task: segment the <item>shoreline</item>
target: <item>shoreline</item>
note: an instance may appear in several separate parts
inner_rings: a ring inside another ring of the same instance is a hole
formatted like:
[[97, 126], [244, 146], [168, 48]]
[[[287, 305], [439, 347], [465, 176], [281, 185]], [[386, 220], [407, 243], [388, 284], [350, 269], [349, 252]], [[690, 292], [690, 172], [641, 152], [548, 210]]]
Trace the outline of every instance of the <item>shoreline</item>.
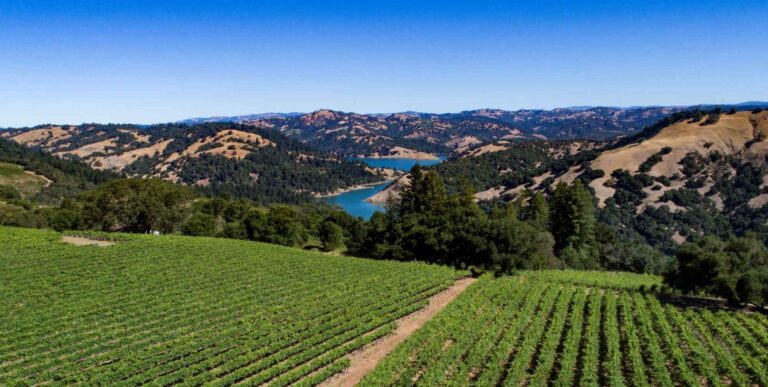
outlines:
[[386, 156], [360, 156], [354, 157], [357, 159], [399, 159], [410, 160], [429, 161], [433, 161], [442, 159], [438, 156], [429, 154], [427, 155], [408, 155]]
[[320, 194], [317, 193], [313, 194], [314, 197], [320, 199], [338, 196], [342, 194], [350, 192], [374, 187], [382, 184], [391, 183], [397, 179], [386, 179], [381, 181], [372, 183], [362, 184], [357, 185], [338, 189], [332, 193], [328, 193]]

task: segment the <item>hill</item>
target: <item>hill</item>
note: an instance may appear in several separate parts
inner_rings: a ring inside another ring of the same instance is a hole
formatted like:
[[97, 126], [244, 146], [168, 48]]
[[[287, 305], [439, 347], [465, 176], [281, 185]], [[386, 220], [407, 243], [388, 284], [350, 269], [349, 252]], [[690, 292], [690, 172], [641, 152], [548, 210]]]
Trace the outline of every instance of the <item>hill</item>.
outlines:
[[637, 291], [630, 283], [645, 283], [644, 288], [655, 282], [653, 278], [603, 273], [571, 272], [526, 272], [517, 277], [482, 277], [450, 305], [385, 359], [361, 382], [363, 386], [415, 384], [420, 385], [529, 385], [533, 386], [554, 385], [764, 385], [767, 381], [765, 343], [767, 329], [765, 316], [671, 306], [664, 297]]
[[723, 113], [718, 110], [681, 112], [664, 119], [632, 136], [611, 142], [591, 143], [586, 148], [582, 142], [548, 142], [515, 144], [508, 149], [475, 157], [456, 160], [434, 167], [455, 187], [459, 177], [466, 176], [478, 190], [477, 198], [483, 200], [510, 199], [526, 189], [550, 192], [559, 181], [570, 183], [577, 179], [588, 185], [595, 196], [601, 220], [629, 238], [643, 240], [671, 253], [679, 243], [706, 235], [729, 236], [757, 232], [766, 240], [764, 221], [766, 214], [763, 205], [768, 202], [768, 190], [766, 186], [768, 144], [764, 141], [768, 132], [768, 111], [757, 110]]
[[0, 385], [49, 383], [62, 384], [232, 384], [236, 383], [286, 385], [298, 382], [313, 386], [346, 367], [346, 354], [389, 333], [395, 328], [394, 321], [426, 306], [428, 298], [451, 285], [458, 272], [439, 266], [375, 261], [324, 255], [271, 245], [220, 239], [138, 235], [112, 235], [112, 247], [79, 246], [62, 243], [60, 233], [0, 227], [0, 275], [3, 279], [0, 326]]
[[267, 244], [221, 239], [98, 233], [68, 235], [47, 231], [0, 227], [0, 274], [4, 280], [0, 325], [0, 384], [147, 384], [350, 385], [358, 381], [364, 386], [409, 384], [440, 385], [554, 384], [709, 385], [759, 385], [767, 383], [764, 346], [768, 344], [768, 319], [759, 313], [733, 312], [720, 300], [684, 297], [658, 292], [660, 277], [625, 273], [562, 271], [523, 271], [511, 276], [486, 275], [476, 279], [454, 280], [463, 273], [442, 266], [330, 256]]
[[[272, 128], [326, 151], [347, 157], [406, 157], [398, 149], [410, 152], [425, 152], [433, 155], [446, 154], [464, 154], [471, 149], [496, 142], [524, 139], [604, 139], [619, 135], [631, 134], [667, 115], [686, 109], [686, 107], [639, 107], [627, 108], [605, 107], [575, 107], [550, 110], [525, 110], [509, 111], [497, 109], [484, 109], [442, 114], [411, 112], [388, 114], [358, 114], [325, 109], [305, 114], [294, 113], [223, 117], [211, 117], [202, 121], [223, 122], [228, 121], [245, 123], [259, 127]], [[188, 122], [201, 122], [200, 118]]]
[[42, 150], [28, 148], [0, 137], [0, 186], [7, 195], [6, 200], [0, 199], [8, 203], [10, 197], [16, 197], [24, 202], [48, 205], [59, 204], [64, 197], [72, 197], [85, 190], [92, 188], [96, 185], [118, 177], [115, 173], [94, 170], [87, 165], [78, 161], [66, 160], [53, 156]]
[[42, 149], [64, 159], [79, 160], [96, 169], [120, 172], [128, 176], [159, 178], [195, 187], [204, 192], [214, 194], [226, 194], [253, 199], [260, 202], [309, 202], [314, 194], [333, 192], [341, 188], [382, 180], [378, 173], [358, 163], [351, 163], [332, 155], [312, 148], [273, 130], [231, 123], [220, 124], [213, 123], [196, 125], [170, 124], [147, 126], [108, 124], [86, 124], [78, 126], [60, 126], [48, 125], [39, 127], [5, 130], [1, 136], [29, 147]]

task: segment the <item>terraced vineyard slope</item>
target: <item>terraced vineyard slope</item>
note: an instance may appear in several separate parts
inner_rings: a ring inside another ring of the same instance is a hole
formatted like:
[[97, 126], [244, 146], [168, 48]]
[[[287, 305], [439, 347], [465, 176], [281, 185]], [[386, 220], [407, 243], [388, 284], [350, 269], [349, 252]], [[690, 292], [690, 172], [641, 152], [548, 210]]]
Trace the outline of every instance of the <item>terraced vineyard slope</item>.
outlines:
[[13, 164], [0, 162], [0, 186], [12, 186], [22, 197], [26, 198], [35, 194], [48, 185], [51, 182], [46, 178], [24, 170], [21, 166]]
[[473, 385], [484, 386], [557, 385], [663, 386], [684, 385], [768, 385], [768, 320], [765, 316], [700, 309], [683, 309], [660, 303], [654, 295], [640, 293], [640, 286], [649, 287], [659, 282], [657, 277], [638, 276], [630, 280], [625, 273], [613, 279], [607, 274], [582, 273], [577, 283], [568, 282], [578, 278], [571, 273], [547, 272], [527, 272], [519, 276], [502, 278], [482, 277], [440, 313], [390, 354], [362, 381], [361, 385]]
[[142, 383], [196, 385], [260, 385], [317, 384], [348, 366], [347, 354], [394, 330], [394, 321], [425, 306], [428, 298], [452, 284], [457, 272], [443, 267], [329, 256], [271, 245], [220, 239], [127, 235], [118, 237], [115, 245], [107, 247], [65, 245], [60, 233], [0, 227], [0, 385], [27, 384], [68, 384], [137, 385]]

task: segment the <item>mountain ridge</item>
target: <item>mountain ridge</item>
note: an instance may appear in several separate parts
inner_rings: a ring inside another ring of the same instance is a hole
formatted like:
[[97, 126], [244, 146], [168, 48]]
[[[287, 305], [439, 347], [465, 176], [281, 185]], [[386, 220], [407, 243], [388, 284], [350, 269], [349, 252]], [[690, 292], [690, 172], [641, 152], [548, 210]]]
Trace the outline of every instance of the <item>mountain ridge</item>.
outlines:
[[506, 110], [502, 109], [477, 109], [451, 113], [431, 113], [410, 111], [397, 113], [380, 113], [366, 114], [328, 109], [321, 109], [307, 113], [251, 115], [211, 118], [217, 120], [234, 120], [240, 123], [274, 129], [324, 151], [343, 157], [391, 157], [395, 148], [406, 149], [412, 152], [425, 152], [434, 155], [456, 155], [500, 141], [511, 141], [531, 139], [564, 140], [602, 140], [636, 133], [666, 116], [682, 111], [712, 107], [747, 109], [753, 107], [768, 107], [768, 102], [744, 102], [737, 104], [677, 106], [601, 107], [584, 106], [567, 108]]

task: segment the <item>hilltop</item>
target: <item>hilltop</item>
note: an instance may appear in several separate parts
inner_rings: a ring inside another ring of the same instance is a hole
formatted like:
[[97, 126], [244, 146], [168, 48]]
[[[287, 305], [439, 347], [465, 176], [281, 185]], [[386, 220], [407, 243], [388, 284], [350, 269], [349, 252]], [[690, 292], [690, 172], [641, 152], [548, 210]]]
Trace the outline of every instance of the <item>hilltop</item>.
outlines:
[[275, 113], [199, 118], [181, 121], [185, 123], [214, 122], [238, 122], [263, 128], [272, 128], [317, 148], [343, 157], [407, 157], [415, 153], [457, 156], [474, 155], [506, 149], [512, 142], [524, 140], [606, 140], [619, 136], [631, 135], [667, 116], [682, 111], [720, 107], [726, 109], [733, 107], [744, 110], [768, 106], [766, 102], [747, 102], [733, 105], [601, 107], [597, 106], [578, 106], [548, 110], [540, 109], [503, 110], [499, 109], [480, 109], [444, 114], [412, 112], [364, 114], [323, 109], [308, 113]]
[[297, 113], [215, 117], [187, 120], [181, 122], [240, 122], [263, 128], [271, 128], [332, 153], [348, 157], [406, 157], [410, 153], [450, 154], [461, 155], [483, 146], [495, 143], [531, 139], [561, 140], [566, 139], [604, 139], [619, 135], [631, 134], [667, 115], [687, 109], [687, 107], [575, 107], [549, 110], [538, 109], [509, 111], [498, 109], [483, 109], [441, 114], [414, 112], [383, 114], [360, 114], [324, 109], [304, 114]]

